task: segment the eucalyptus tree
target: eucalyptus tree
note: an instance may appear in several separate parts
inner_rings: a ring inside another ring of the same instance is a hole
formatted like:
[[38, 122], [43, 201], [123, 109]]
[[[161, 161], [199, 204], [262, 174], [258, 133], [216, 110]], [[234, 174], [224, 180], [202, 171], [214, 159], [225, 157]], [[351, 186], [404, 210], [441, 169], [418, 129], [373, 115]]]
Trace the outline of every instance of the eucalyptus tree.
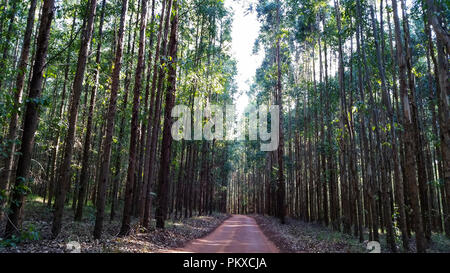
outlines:
[[11, 172], [13, 171], [16, 146], [16, 142], [18, 128], [20, 107], [22, 103], [23, 92], [25, 83], [25, 79], [29, 57], [35, 18], [35, 12], [37, 4], [37, 0], [31, 0], [29, 9], [26, 26], [24, 34], [20, 58], [18, 63], [14, 94], [14, 108], [10, 120], [8, 134], [5, 140], [8, 144], [9, 148], [7, 154], [4, 158], [4, 162], [3, 169], [0, 173], [0, 193], [2, 197], [0, 200], [0, 218], [3, 216], [3, 209], [6, 199], [6, 191], [10, 182]]

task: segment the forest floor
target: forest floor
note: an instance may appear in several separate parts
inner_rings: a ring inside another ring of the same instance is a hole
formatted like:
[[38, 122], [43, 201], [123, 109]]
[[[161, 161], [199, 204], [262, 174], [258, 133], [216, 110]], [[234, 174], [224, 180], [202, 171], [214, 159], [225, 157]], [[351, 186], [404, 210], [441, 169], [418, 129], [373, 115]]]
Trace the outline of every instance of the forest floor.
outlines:
[[[63, 225], [61, 232], [56, 239], [51, 239], [52, 211], [44, 204], [40, 198], [32, 197], [26, 202], [23, 226], [24, 230], [19, 238], [7, 240], [0, 238], [0, 253], [59, 253], [68, 252], [67, 243], [71, 241], [79, 242], [82, 252], [93, 253], [113, 253], [130, 252], [134, 253], [161, 252], [170, 249], [184, 246], [187, 242], [207, 235], [229, 217], [229, 215], [216, 213], [212, 215], [178, 220], [167, 220], [165, 230], [155, 229], [153, 220], [151, 231], [147, 233], [139, 232], [139, 225], [137, 219], [132, 220], [132, 233], [124, 237], [117, 237], [120, 227], [122, 218], [118, 214], [115, 221], [110, 222], [108, 213], [104, 223], [104, 232], [101, 240], [94, 240], [92, 234], [95, 222], [95, 209], [91, 206], [86, 207], [83, 221], [79, 222], [72, 221], [74, 214], [71, 208], [67, 206], [64, 214]], [[5, 225], [5, 220], [0, 223], [0, 235]]]
[[[260, 215], [252, 215], [266, 236], [279, 248], [281, 252], [296, 253], [367, 253], [367, 241], [360, 243], [358, 238], [340, 232], [334, 231], [330, 228], [314, 223], [308, 223], [290, 218], [286, 218], [286, 224], [282, 225], [278, 218]], [[441, 234], [432, 234], [432, 242], [426, 252], [437, 253], [441, 252], [446, 253], [450, 253], [450, 240]], [[384, 234], [380, 234], [380, 238], [381, 252], [389, 252], [386, 247]], [[410, 242], [410, 247], [411, 251], [415, 252], [415, 243], [413, 238]], [[365, 234], [365, 238], [368, 239], [368, 234]], [[397, 245], [401, 244], [400, 240]]]

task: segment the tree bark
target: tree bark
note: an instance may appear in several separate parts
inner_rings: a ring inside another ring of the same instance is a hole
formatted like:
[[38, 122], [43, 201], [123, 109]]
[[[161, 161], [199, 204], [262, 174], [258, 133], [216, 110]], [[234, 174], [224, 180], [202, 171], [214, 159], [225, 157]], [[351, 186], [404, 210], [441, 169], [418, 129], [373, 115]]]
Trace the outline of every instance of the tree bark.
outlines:
[[400, 25], [397, 8], [397, 0], [392, 0], [393, 13], [395, 30], [395, 38], [397, 46], [397, 61], [399, 68], [400, 94], [402, 104], [403, 116], [403, 128], [404, 130], [403, 137], [405, 145], [405, 177], [404, 179], [408, 186], [410, 201], [412, 206], [415, 232], [416, 232], [416, 244], [418, 252], [425, 252], [426, 248], [426, 244], [423, 229], [422, 218], [419, 201], [417, 181], [415, 172], [416, 168], [414, 152], [414, 148], [413, 123], [410, 103], [410, 99], [408, 95], [406, 83], [406, 63], [400, 31]]
[[135, 184], [136, 160], [137, 141], [139, 134], [139, 126], [138, 122], [140, 98], [140, 94], [142, 86], [142, 76], [144, 68], [145, 37], [145, 33], [147, 22], [147, 0], [142, 0], [141, 5], [140, 31], [139, 38], [138, 60], [135, 77], [135, 83], [133, 93], [133, 99], [132, 118], [131, 125], [130, 146], [129, 161], [125, 194], [125, 201], [121, 229], [119, 235], [124, 236], [128, 234], [131, 228], [130, 226], [132, 201], [133, 197], [132, 195]]
[[97, 50], [96, 53], [96, 58], [95, 62], [96, 66], [94, 74], [94, 86], [92, 87], [89, 105], [88, 114], [85, 137], [83, 146], [82, 165], [80, 177], [79, 189], [78, 194], [78, 202], [74, 218], [75, 221], [81, 221], [83, 212], [84, 202], [86, 194], [87, 186], [89, 175], [89, 162], [90, 156], [91, 138], [93, 123], [93, 115], [99, 81], [100, 60], [101, 56], [101, 52], [103, 28], [106, 0], [102, 0], [102, 8], [99, 26]]
[[54, 238], [59, 234], [62, 224], [62, 220], [64, 209], [64, 204], [71, 177], [71, 164], [75, 138], [75, 133], [78, 114], [78, 110], [80, 98], [83, 86], [83, 83], [89, 47], [92, 35], [97, 4], [97, 0], [90, 0], [88, 8], [88, 16], [82, 38], [81, 46], [79, 52], [76, 72], [73, 84], [72, 96], [70, 106], [68, 124], [68, 131], [65, 140], [64, 158], [59, 171], [59, 179], [57, 187], [57, 193], [55, 203], [55, 208], [52, 227], [52, 234]]
[[156, 228], [164, 228], [165, 220], [167, 212], [167, 203], [168, 199], [167, 192], [169, 181], [169, 174], [172, 139], [171, 132], [172, 123], [173, 121], [171, 115], [175, 100], [177, 66], [177, 53], [178, 41], [177, 37], [178, 23], [178, 0], [173, 1], [171, 24], [171, 30], [168, 55], [169, 57], [168, 68], [168, 84], [166, 94], [165, 104], [163, 136], [161, 150], [161, 156], [158, 187], [158, 206], [156, 210]]

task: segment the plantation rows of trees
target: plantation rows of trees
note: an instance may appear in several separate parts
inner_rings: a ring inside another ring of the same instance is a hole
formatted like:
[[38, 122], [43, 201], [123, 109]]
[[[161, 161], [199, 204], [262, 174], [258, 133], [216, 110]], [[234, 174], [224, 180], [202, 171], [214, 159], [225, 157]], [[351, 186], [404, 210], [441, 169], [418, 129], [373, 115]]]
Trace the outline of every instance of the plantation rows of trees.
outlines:
[[450, 129], [448, 61], [450, 47], [448, 29], [449, 6], [447, 1], [419, 0], [415, 1], [395, 0], [364, 1], [260, 0], [254, 8], [262, 25], [255, 49], [264, 48], [265, 58], [257, 73], [250, 100], [256, 104], [271, 103], [282, 105], [280, 148], [273, 152], [261, 152], [257, 143], [247, 142], [236, 149], [227, 203], [228, 210], [234, 213], [265, 213], [279, 217], [283, 223], [285, 216], [295, 217], [310, 222], [317, 222], [355, 236], [362, 242], [367, 239], [378, 241], [384, 235], [387, 249], [393, 252], [414, 250], [425, 252], [433, 240], [433, 233], [444, 233], [450, 238]]
[[194, 95], [203, 103], [231, 103], [234, 90], [235, 63], [229, 52], [231, 37], [231, 14], [222, 1], [212, 0], [98, 0], [48, 0], [38, 1], [2, 0], [0, 8], [1, 65], [0, 74], [0, 158], [0, 215], [5, 220], [4, 239], [20, 233], [26, 197], [31, 193], [41, 196], [44, 203], [53, 211], [52, 234], [55, 238], [61, 231], [65, 212], [71, 208], [74, 212], [74, 221], [84, 221], [86, 206], [95, 207], [95, 219], [94, 238], [101, 238], [104, 222], [121, 217], [120, 235], [129, 234], [133, 219], [137, 219], [144, 230], [149, 230], [151, 219], [156, 218], [156, 227], [163, 228], [166, 217], [190, 217], [225, 210], [228, 146], [225, 142], [178, 141], [173, 143], [170, 131], [172, 122], [171, 111], [175, 103], [188, 105], [193, 109]]

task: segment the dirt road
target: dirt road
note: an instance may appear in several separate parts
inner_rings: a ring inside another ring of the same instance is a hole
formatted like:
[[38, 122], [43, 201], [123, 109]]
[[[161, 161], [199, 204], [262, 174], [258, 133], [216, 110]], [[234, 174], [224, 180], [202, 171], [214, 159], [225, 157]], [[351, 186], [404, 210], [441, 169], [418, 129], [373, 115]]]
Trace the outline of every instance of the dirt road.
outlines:
[[172, 252], [214, 253], [276, 253], [280, 251], [277, 248], [263, 233], [253, 218], [242, 215], [234, 215], [225, 221], [214, 231], [210, 234], [202, 238], [194, 240], [188, 243], [184, 248], [171, 251]]

